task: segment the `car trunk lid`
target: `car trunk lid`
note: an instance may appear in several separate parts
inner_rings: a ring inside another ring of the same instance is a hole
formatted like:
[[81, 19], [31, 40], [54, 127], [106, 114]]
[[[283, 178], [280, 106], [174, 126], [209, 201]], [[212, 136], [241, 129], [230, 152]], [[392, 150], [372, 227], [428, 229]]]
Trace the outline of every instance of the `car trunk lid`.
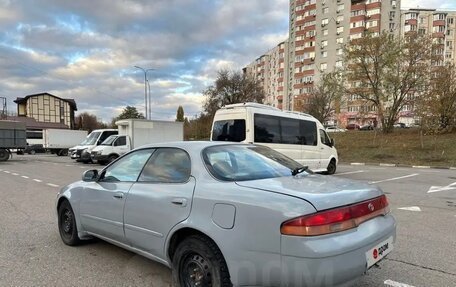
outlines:
[[303, 174], [296, 176], [283, 177], [246, 181], [240, 181], [236, 182], [239, 186], [273, 192], [300, 198], [309, 202], [319, 211], [352, 204], [377, 197], [383, 194], [380, 189], [367, 183], [363, 182], [339, 178], [332, 176], [325, 176], [313, 174]]

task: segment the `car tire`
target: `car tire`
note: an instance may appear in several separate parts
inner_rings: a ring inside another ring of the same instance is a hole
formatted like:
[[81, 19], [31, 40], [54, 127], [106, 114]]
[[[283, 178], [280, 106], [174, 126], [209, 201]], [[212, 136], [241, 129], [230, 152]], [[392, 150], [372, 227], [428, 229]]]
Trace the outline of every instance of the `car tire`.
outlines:
[[221, 252], [215, 243], [207, 237], [200, 235], [193, 235], [183, 240], [177, 247], [173, 257], [172, 276], [173, 286], [194, 286], [231, 287], [232, 285], [228, 269], [224, 258]]
[[112, 156], [109, 156], [107, 163], [108, 164], [112, 162], [118, 158], [118, 156], [114, 155], [110, 155]]
[[326, 174], [331, 175], [335, 173], [337, 168], [335, 159], [332, 159], [328, 165]]
[[78, 232], [76, 224], [75, 216], [72, 208], [69, 202], [66, 200], [60, 204], [58, 211], [58, 226], [60, 235], [62, 240], [66, 245], [73, 246], [79, 245], [81, 241], [78, 236]]
[[36, 151], [34, 150], [32, 150], [28, 153], [31, 155], [35, 155], [36, 153]]
[[9, 150], [4, 149], [0, 149], [0, 161], [7, 161], [9, 159], [10, 155], [11, 154], [7, 151]]

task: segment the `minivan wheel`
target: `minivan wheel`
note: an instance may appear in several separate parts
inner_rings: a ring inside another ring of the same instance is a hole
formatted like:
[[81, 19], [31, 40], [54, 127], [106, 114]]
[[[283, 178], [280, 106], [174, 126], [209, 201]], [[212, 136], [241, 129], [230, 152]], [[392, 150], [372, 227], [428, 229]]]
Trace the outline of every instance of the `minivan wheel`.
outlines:
[[328, 165], [326, 174], [331, 175], [335, 173], [336, 171], [336, 162], [333, 158]]
[[67, 245], [72, 246], [79, 245], [80, 241], [78, 234], [76, 223], [75, 216], [70, 204], [66, 199], [59, 207], [58, 212], [58, 223], [59, 231], [62, 241]]
[[177, 247], [173, 257], [173, 265], [172, 272], [173, 286], [192, 287], [225, 287], [232, 286], [228, 269], [225, 261], [221, 252], [214, 242], [206, 237], [199, 235], [193, 235], [183, 240]]

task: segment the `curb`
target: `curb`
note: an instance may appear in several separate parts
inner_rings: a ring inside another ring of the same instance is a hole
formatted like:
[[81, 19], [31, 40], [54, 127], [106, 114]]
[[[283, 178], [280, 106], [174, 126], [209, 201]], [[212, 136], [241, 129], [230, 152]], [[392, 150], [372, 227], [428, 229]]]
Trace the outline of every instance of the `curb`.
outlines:
[[400, 164], [380, 163], [369, 163], [351, 162], [353, 163], [348, 163], [349, 165], [354, 166], [372, 166], [391, 167], [402, 167], [406, 168], [425, 169], [437, 169], [452, 170], [456, 170], [456, 167], [433, 166], [428, 166], [410, 165]]

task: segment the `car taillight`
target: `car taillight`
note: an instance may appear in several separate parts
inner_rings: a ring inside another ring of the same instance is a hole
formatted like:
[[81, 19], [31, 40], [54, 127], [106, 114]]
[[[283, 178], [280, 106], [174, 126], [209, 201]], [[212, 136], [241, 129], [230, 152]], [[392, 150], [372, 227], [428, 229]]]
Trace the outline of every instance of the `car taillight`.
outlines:
[[323, 211], [300, 217], [284, 222], [281, 227], [281, 234], [285, 235], [302, 236], [314, 236], [328, 234], [342, 231], [354, 228], [358, 226], [362, 223], [377, 216], [385, 215], [390, 212], [388, 201], [385, 195], [349, 206], [347, 206]]

